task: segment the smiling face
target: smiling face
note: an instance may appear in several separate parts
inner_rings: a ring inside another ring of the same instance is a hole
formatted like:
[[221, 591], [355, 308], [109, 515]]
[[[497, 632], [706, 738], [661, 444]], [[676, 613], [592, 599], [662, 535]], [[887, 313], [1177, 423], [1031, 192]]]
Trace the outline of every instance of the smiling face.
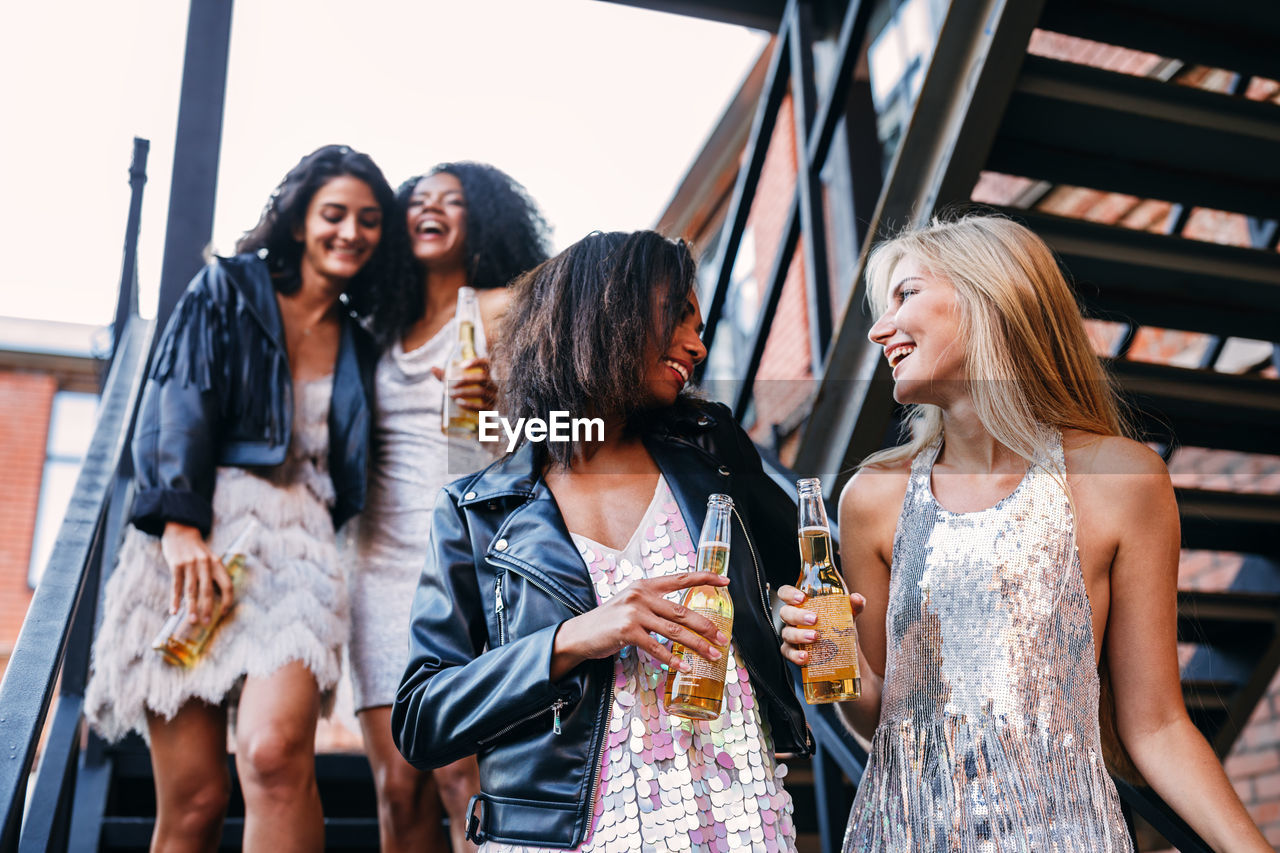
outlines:
[[869, 332], [869, 339], [884, 348], [884, 353], [892, 368], [895, 382], [894, 397], [900, 403], [928, 403], [945, 406], [963, 392], [965, 374], [960, 307], [955, 287], [945, 278], [932, 273], [908, 254], [900, 260], [891, 274], [887, 308]]
[[303, 245], [299, 270], [304, 279], [317, 277], [343, 286], [370, 260], [381, 239], [383, 211], [369, 185], [358, 178], [348, 175], [341, 175], [330, 180], [318, 189], [310, 201], [304, 220], [294, 231], [294, 235]]
[[406, 208], [406, 223], [410, 235], [412, 252], [420, 265], [429, 269], [461, 268], [464, 264], [467, 232], [467, 204], [460, 179], [448, 172], [439, 172], [423, 178], [418, 182], [408, 200]]
[[659, 406], [668, 406], [673, 404], [681, 391], [691, 378], [694, 367], [706, 358], [707, 351], [701, 340], [700, 335], [704, 326], [696, 293], [691, 290], [687, 297], [683, 311], [670, 341], [663, 352], [657, 353], [657, 342], [651, 342], [650, 346], [654, 351], [644, 382], [652, 403]]

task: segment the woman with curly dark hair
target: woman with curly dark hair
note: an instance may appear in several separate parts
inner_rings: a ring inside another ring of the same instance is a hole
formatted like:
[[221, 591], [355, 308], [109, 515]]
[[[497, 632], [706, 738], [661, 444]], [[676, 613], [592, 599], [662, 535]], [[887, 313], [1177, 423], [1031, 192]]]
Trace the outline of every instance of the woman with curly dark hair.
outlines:
[[459, 333], [454, 311], [464, 287], [477, 290], [481, 322], [476, 330], [479, 356], [468, 365], [475, 378], [449, 385], [449, 394], [460, 406], [474, 410], [492, 402], [493, 389], [484, 355], [485, 339], [492, 340], [508, 297], [505, 284], [546, 257], [548, 226], [523, 187], [502, 171], [482, 163], [444, 163], [400, 186], [399, 198], [419, 274], [407, 285], [378, 291], [370, 311], [374, 329], [386, 348], [377, 368], [377, 409], [369, 507], [360, 523], [351, 578], [352, 616], [351, 655], [355, 701], [377, 788], [382, 850], [445, 849], [439, 804], [449, 813], [453, 848], [465, 850], [465, 807], [479, 786], [475, 758], [466, 758], [430, 773], [413, 770], [397, 752], [390, 733], [390, 709], [407, 659], [409, 606], [424, 557], [435, 495], [444, 483], [492, 461], [476, 440], [447, 437], [442, 431], [443, 371]]
[[[794, 851], [791, 802], [774, 751], [808, 752], [809, 736], [773, 630], [766, 589], [795, 579], [800, 568], [791, 498], [765, 475], [754, 446], [723, 405], [702, 402], [684, 392], [694, 369], [705, 357], [693, 259], [686, 245], [644, 232], [591, 234], [517, 281], [507, 319], [509, 331], [496, 350], [503, 417], [549, 419], [555, 410], [602, 420], [603, 431], [583, 440], [524, 442], [502, 461], [448, 485], [436, 499], [430, 542], [413, 606], [410, 659], [393, 713], [393, 730], [405, 757], [417, 767], [434, 767], [478, 750], [482, 789], [467, 825], [485, 853], [545, 853], [549, 849], [588, 851], [651, 849], [719, 853], [730, 850]], [[699, 723], [670, 715], [662, 697], [672, 669], [688, 674], [691, 665], [673, 654], [672, 640], [726, 665], [723, 714]], [[696, 570], [700, 526], [711, 495], [732, 497], [731, 548], [725, 575]], [[731, 637], [679, 600], [683, 589], [703, 584], [725, 586], [735, 605]]]
[[[142, 401], [132, 450], [136, 475], [132, 521], [108, 584], [85, 711], [93, 727], [111, 741], [135, 729], [149, 740], [158, 798], [152, 850], [209, 850], [217, 847], [230, 790], [226, 759], [228, 718], [234, 709], [237, 768], [245, 803], [244, 847], [259, 850], [315, 850], [323, 848], [323, 820], [313, 764], [317, 718], [331, 708], [348, 631], [346, 583], [335, 545], [335, 529], [363, 508], [376, 346], [350, 313], [386, 280], [406, 271], [403, 221], [396, 215], [393, 192], [372, 159], [345, 146], [326, 146], [301, 159], [272, 194], [256, 227], [239, 240], [235, 257], [215, 258], [193, 281], [176, 306], [159, 343]], [[203, 654], [188, 666], [176, 665], [153, 649], [153, 639], [185, 598], [188, 624], [208, 623], [231, 607]], [[242, 580], [234, 582], [218, 556], [234, 539], [247, 564]]]

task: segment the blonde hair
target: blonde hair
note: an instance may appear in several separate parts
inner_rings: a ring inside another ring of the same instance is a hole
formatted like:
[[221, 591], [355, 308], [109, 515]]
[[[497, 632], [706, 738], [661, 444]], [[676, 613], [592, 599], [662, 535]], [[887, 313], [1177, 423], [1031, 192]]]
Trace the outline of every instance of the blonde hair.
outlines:
[[[892, 273], [902, 259], [908, 256], [955, 287], [962, 340], [968, 343], [964, 358], [967, 388], [981, 423], [999, 442], [1032, 464], [1046, 453], [1043, 425], [1063, 429], [1077, 429], [1101, 435], [1126, 435], [1113, 387], [1088, 341], [1074, 296], [1048, 246], [1029, 229], [1003, 216], [969, 214], [953, 221], [934, 220], [927, 226], [911, 229], [875, 247], [869, 255], [866, 273], [868, 297], [876, 317], [888, 307]], [[908, 419], [912, 433], [907, 443], [869, 455], [859, 467], [883, 465], [910, 459], [942, 434], [942, 412], [936, 405], [914, 405]]]

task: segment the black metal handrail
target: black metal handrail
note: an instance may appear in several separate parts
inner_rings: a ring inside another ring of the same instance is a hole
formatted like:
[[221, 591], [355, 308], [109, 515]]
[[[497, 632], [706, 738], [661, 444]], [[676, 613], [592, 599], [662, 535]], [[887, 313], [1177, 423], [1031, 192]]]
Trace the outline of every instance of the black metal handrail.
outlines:
[[[70, 821], [75, 769], [81, 743], [83, 699], [95, 620], [102, 564], [110, 564], [121, 526], [129, 473], [127, 447], [142, 388], [154, 324], [137, 316], [136, 247], [149, 141], [135, 138], [130, 169], [132, 190], [110, 368], [102, 388], [96, 425], [52, 553], [30, 605], [0, 686], [0, 717], [11, 760], [0, 764], [0, 853], [65, 849]], [[43, 732], [44, 746], [25, 819], [26, 794]], [[55, 688], [60, 683], [57, 706], [47, 732], [45, 726]]]
[[[0, 686], [0, 710], [11, 760], [0, 763], [0, 806], [3, 810], [0, 851], [16, 850], [28, 780], [53, 694], [67, 653], [73, 622], [86, 620], [91, 629], [96, 602], [98, 558], [104, 542], [110, 496], [140, 394], [152, 324], [136, 316], [129, 323], [113, 363], [100, 404], [98, 422], [47, 567], [36, 590]], [[63, 680], [58, 706], [36, 780], [34, 804], [41, 806], [37, 821], [35, 808], [21, 834], [21, 849], [43, 849], [66, 810], [67, 780], [79, 747], [84, 674], [68, 670]]]

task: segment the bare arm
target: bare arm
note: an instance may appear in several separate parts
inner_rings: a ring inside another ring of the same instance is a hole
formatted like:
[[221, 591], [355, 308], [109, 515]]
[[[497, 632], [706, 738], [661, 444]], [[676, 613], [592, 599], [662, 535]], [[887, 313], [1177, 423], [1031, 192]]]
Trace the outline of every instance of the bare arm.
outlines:
[[1115, 688], [1118, 732], [1135, 764], [1160, 796], [1217, 851], [1272, 851], [1251, 820], [1227, 778], [1215, 754], [1188, 717], [1182, 695], [1176, 649], [1176, 600], [1180, 529], [1175, 495], [1164, 463], [1146, 447], [1121, 439], [1112, 439], [1100, 455], [1104, 471], [1125, 473], [1092, 474], [1075, 493], [1080, 500], [1105, 501], [1119, 532], [1110, 573], [1110, 603], [1104, 648]]

